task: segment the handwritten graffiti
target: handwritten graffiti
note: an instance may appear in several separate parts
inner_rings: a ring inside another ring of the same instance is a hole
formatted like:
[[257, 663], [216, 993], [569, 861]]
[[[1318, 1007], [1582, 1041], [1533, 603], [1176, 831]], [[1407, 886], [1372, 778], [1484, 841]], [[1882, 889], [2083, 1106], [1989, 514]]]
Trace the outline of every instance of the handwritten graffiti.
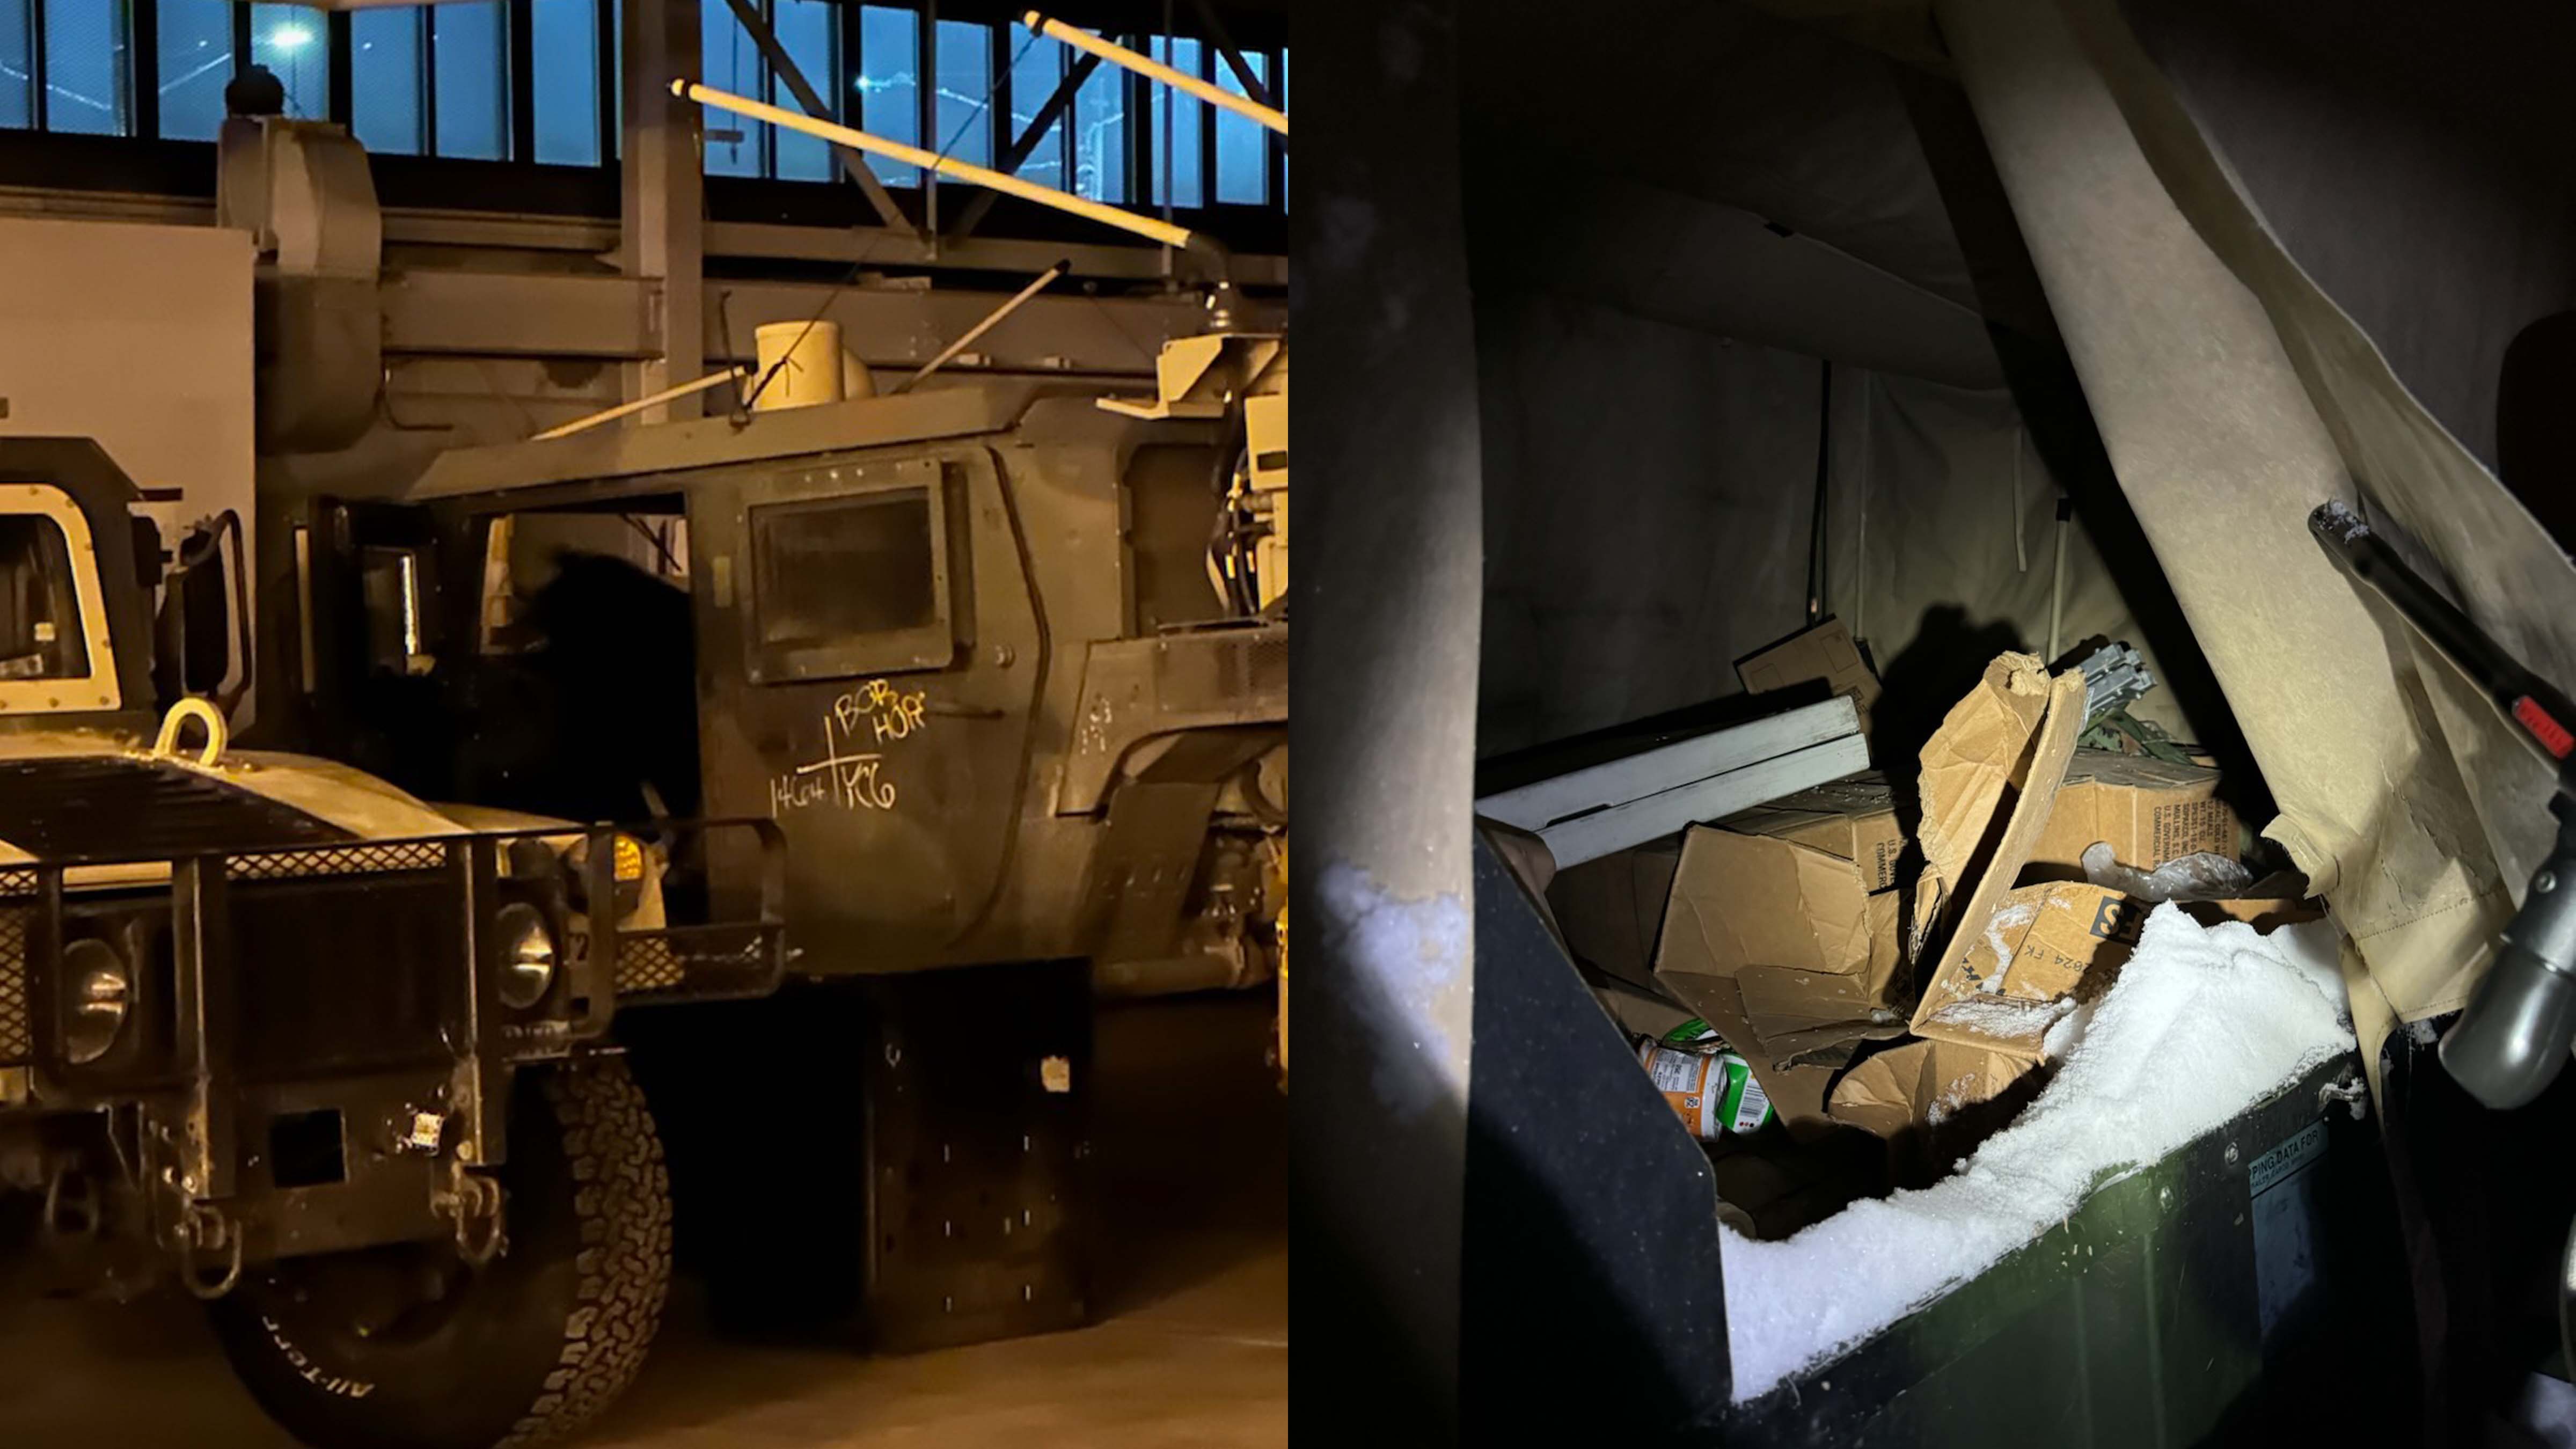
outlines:
[[907, 738], [923, 729], [927, 693], [918, 691], [907, 694], [898, 692], [883, 679], [876, 679], [858, 690], [839, 696], [831, 710], [844, 735], [855, 737], [863, 725], [871, 730], [874, 743]]
[[926, 725], [926, 692], [900, 692], [881, 678], [836, 697], [822, 719], [825, 746], [823, 756], [771, 781], [772, 815], [824, 804], [847, 809], [892, 810], [897, 802], [896, 784], [885, 776], [885, 755], [880, 746], [916, 736]]

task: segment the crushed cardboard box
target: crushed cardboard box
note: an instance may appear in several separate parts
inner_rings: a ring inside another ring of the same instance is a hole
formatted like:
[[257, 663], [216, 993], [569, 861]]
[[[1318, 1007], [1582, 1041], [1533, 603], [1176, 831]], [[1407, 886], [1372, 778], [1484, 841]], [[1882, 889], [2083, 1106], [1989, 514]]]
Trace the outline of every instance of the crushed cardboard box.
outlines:
[[1739, 834], [1724, 828], [1695, 827], [1687, 834], [1671, 898], [1692, 905], [1696, 927], [1707, 943], [1707, 968], [1732, 976], [1751, 966], [1782, 968], [1805, 974], [1884, 975], [1893, 969], [1896, 953], [1894, 900], [1868, 890], [1852, 861], [1783, 839]]
[[1702, 1021], [1693, 1010], [1676, 1003], [1663, 993], [1651, 990], [1605, 975], [1594, 983], [1594, 993], [1627, 1035], [1679, 1046], [1698, 1039], [1701, 1033], [1693, 1032], [1686, 1039], [1676, 1040], [1676, 1034]]
[[1977, 1047], [1923, 1039], [1875, 1053], [1843, 1075], [1829, 1098], [1829, 1115], [1887, 1139], [1910, 1131], [1940, 1126], [1962, 1111], [1996, 1098], [2035, 1067], [2035, 1062]]
[[[2045, 1056], [2045, 1033], [2067, 1012], [2102, 995], [2133, 951], [2151, 904], [2106, 887], [2080, 882], [2042, 882], [2006, 892], [1978, 932], [1963, 932], [1964, 946], [1927, 985], [1911, 1026], [1915, 1034], [1928, 1040], [2036, 1061]], [[2316, 904], [2299, 898], [2250, 898], [2182, 903], [2179, 907], [2206, 925], [2228, 920], [2247, 922], [2261, 930], [2322, 914]]]
[[[2053, 682], [2037, 656], [2006, 653], [1990, 663], [1978, 686], [1949, 711], [1923, 750], [1917, 784], [1922, 812], [1919, 833], [1927, 867], [1950, 895], [1965, 888], [2009, 794], [2016, 803], [2036, 792], [2042, 801], [2053, 790], [2080, 728], [2084, 686], [2081, 675], [2071, 672]], [[2050, 758], [2044, 770], [2034, 768], [2043, 742]], [[2018, 807], [2006, 826], [2020, 823]], [[2052, 726], [2043, 740], [2043, 719]], [[2015, 855], [2027, 855], [2028, 840]]]
[[2036, 1060], [2043, 1056], [2046, 1031], [2081, 1001], [2102, 991], [2135, 945], [2147, 907], [2113, 890], [2081, 882], [2047, 882], [2006, 892], [1977, 929], [1962, 931], [1961, 947], [1927, 985], [1911, 1027], [1922, 1038]]
[[1870, 729], [1870, 709], [1880, 691], [1879, 682], [1863, 658], [1847, 628], [1837, 619], [1828, 620], [1735, 662], [1739, 679], [1747, 693], [1760, 694], [1815, 680], [1825, 680], [1831, 693], [1853, 699], [1863, 735]]
[[[1665, 992], [1692, 1007], [1744, 1055], [1792, 1132], [1811, 1133], [1830, 1127], [1823, 1113], [1825, 1085], [1860, 1040], [1901, 1033], [1902, 1019], [1893, 1002], [1903, 983], [1898, 890], [1871, 888], [1881, 877], [1880, 841], [1895, 830], [1881, 789], [1854, 797], [1858, 810], [1767, 811], [1687, 833], [1671, 880], [1655, 960], [1655, 979]], [[1739, 822], [1763, 833], [1738, 833]]]
[[1614, 853], [1558, 871], [1546, 894], [1563, 937], [1575, 957], [1598, 971], [1651, 992], [1656, 990], [1654, 970], [1655, 948], [1681, 853], [1682, 840], [1677, 835]]
[[[1954, 892], [1973, 875], [1973, 885], [1940, 906], [1942, 917], [1957, 924], [1941, 947], [1924, 955], [1929, 983], [1911, 1024], [1916, 1035], [1937, 1036], [1924, 1027], [1933, 1010], [1952, 1005], [1966, 957], [1985, 945], [1989, 925], [2044, 825], [2081, 723], [2085, 696], [2082, 674], [2071, 670], [2051, 681], [2034, 656], [2006, 654], [1991, 665], [1980, 688], [1953, 710], [1926, 749], [1922, 789], [1926, 856]], [[2004, 1007], [1993, 1023], [2005, 1040], [2017, 1040], [2020, 1023], [2004, 1019], [2013, 1008]], [[1943, 822], [1939, 844], [1934, 841], [1935, 817]]]
[[[1908, 954], [1897, 936], [1898, 891], [1871, 892], [1880, 853], [1865, 809], [1837, 831], [1804, 828], [1808, 840], [1844, 841], [1843, 855], [1788, 837], [1696, 828], [1685, 837], [1655, 958], [1657, 981], [1717, 1027], [1748, 1060], [1792, 1133], [1815, 1136], [1833, 1127], [1825, 1111], [1827, 1088], [1863, 1041], [1904, 1034], [1894, 1008]], [[1924, 748], [1921, 785], [1927, 862], [1939, 841], [1939, 879], [1915, 885], [1915, 913], [1922, 920], [1976, 872], [1964, 919], [1981, 919], [2025, 855], [2072, 748], [2085, 694], [2080, 673], [2052, 681], [2033, 655], [2000, 655]], [[1997, 817], [2009, 806], [1999, 844], [1990, 848]]]
[[2235, 857], [2239, 849], [2239, 826], [2231, 808], [2216, 796], [2221, 775], [2214, 769], [2101, 750], [2078, 749], [2072, 757], [2046, 824], [2029, 857], [2030, 873], [2081, 880], [2083, 852], [2097, 841], [2111, 844], [2117, 863], [2143, 872], [2196, 852]]
[[1870, 771], [1784, 797], [1718, 822], [1735, 833], [1777, 838], [1816, 849], [1854, 864], [1867, 890], [1878, 891], [1896, 887], [1907, 840], [1896, 814], [1892, 789], [1882, 775]]

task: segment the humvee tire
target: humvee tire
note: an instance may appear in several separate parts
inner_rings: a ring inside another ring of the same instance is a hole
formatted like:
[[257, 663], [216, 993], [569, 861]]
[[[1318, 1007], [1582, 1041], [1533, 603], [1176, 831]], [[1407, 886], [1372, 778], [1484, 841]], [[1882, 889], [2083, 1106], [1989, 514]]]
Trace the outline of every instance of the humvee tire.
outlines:
[[451, 1243], [413, 1244], [284, 1262], [245, 1275], [233, 1293], [211, 1305], [217, 1331], [236, 1372], [269, 1415], [315, 1449], [488, 1449], [557, 1443], [580, 1431], [632, 1383], [660, 1320], [670, 1273], [671, 1215], [662, 1147], [642, 1094], [620, 1058], [595, 1058], [522, 1077], [514, 1097], [505, 1185], [506, 1237], [501, 1253], [482, 1269], [468, 1267]]

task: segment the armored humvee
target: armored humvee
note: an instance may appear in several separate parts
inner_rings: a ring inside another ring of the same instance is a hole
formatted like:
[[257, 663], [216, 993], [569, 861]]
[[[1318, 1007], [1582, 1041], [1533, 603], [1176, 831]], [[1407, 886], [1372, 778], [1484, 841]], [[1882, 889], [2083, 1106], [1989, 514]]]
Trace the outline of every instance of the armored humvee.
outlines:
[[[625, 1386], [650, 1341], [669, 1273], [669, 1197], [654, 1122], [604, 1033], [629, 1006], [768, 992], [785, 966], [778, 830], [766, 820], [659, 827], [654, 845], [607, 827], [471, 807], [440, 808], [339, 763], [229, 748], [224, 712], [193, 693], [176, 697], [155, 737], [155, 654], [186, 656], [164, 685], [233, 676], [245, 618], [185, 609], [230, 600], [220, 531], [189, 540], [155, 626], [158, 531], [131, 515], [139, 493], [98, 445], [82, 438], [0, 439], [0, 1230], [32, 1241], [55, 1288], [128, 1295], [170, 1276], [210, 1303], [228, 1354], [259, 1401], [309, 1444], [477, 1446], [578, 1424]], [[743, 915], [690, 914], [702, 891], [664, 866], [670, 846], [738, 834], [753, 872]]]
[[[670, 1050], [635, 1034], [722, 1313], [740, 1297], [816, 1296], [792, 1316], [851, 1318], [875, 1345], [913, 1347], [1066, 1326], [1085, 1318], [1082, 1107], [1092, 991], [1202, 989], [1270, 981], [1284, 907], [1287, 675], [1283, 528], [1243, 529], [1250, 474], [1285, 476], [1285, 441], [1252, 447], [1240, 395], [1258, 388], [1284, 400], [1285, 346], [1271, 336], [1196, 338], [1158, 398], [1104, 400], [1097, 384], [994, 382], [444, 452], [401, 500], [319, 500], [296, 543], [321, 746], [426, 795], [582, 819], [694, 814], [767, 817], [786, 841], [786, 916], [805, 986], [723, 1035], [695, 1016]], [[701, 871], [718, 913], [747, 909], [747, 843], [711, 834], [673, 859]]]
[[311, 528], [305, 584], [326, 654], [413, 631], [323, 687], [339, 752], [434, 795], [522, 808], [587, 803], [622, 819], [663, 806], [774, 818], [790, 842], [787, 892], [803, 973], [891, 973], [967, 964], [1089, 957], [1112, 980], [1149, 981], [1158, 970], [1203, 986], [1256, 979], [1263, 857], [1285, 816], [1286, 621], [1228, 605], [1206, 565], [1233, 451], [1215, 423], [1103, 412], [1096, 389], [1015, 382], [802, 408], [442, 453], [401, 504], [325, 499]]

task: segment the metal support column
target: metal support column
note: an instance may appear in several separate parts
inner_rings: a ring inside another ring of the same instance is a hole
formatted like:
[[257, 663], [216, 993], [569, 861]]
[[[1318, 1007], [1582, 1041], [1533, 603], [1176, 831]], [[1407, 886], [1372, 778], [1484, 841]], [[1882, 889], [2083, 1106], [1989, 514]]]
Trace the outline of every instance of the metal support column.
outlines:
[[[624, 367], [622, 395], [630, 401], [700, 377], [705, 369], [703, 285], [704, 203], [700, 108], [671, 94], [670, 79], [701, 72], [701, 18], [697, 6], [672, 0], [630, 0], [624, 9], [623, 58], [624, 127], [621, 157], [621, 272], [653, 281], [659, 288], [659, 356]], [[644, 415], [649, 422], [699, 416], [700, 397], [691, 394]]]
[[1301, 959], [1291, 990], [1299, 1047], [1294, 1165], [1300, 1384], [1323, 1387], [1300, 1407], [1347, 1423], [1310, 1425], [1326, 1440], [1431, 1444], [1456, 1441], [1461, 1233], [1475, 964], [1472, 947], [1471, 820], [1482, 587], [1480, 426], [1460, 187], [1458, 28], [1476, 7], [1440, 0], [1399, 7], [1324, 0], [1326, 15], [1299, 14], [1318, 34], [1368, 35], [1370, 43], [1320, 47], [1318, 91], [1336, 99], [1309, 116], [1308, 192], [1295, 212], [1302, 295], [1339, 300], [1300, 314], [1300, 560], [1294, 582], [1298, 842], [1292, 887]]

